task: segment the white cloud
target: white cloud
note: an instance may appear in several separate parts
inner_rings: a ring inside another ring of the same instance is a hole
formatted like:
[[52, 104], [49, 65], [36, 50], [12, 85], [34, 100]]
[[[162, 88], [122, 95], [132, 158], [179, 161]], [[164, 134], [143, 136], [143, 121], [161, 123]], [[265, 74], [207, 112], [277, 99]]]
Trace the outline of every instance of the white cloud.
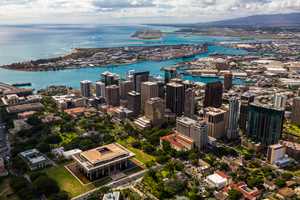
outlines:
[[107, 23], [114, 22], [137, 22], [135, 23], [152, 22], [168, 23], [171, 22], [198, 22], [210, 20], [215, 20], [257, 14], [279, 13], [283, 12], [300, 11], [300, 0], [0, 0], [0, 23], [41, 23], [45, 22], [60, 23], [99, 23], [103, 22]]

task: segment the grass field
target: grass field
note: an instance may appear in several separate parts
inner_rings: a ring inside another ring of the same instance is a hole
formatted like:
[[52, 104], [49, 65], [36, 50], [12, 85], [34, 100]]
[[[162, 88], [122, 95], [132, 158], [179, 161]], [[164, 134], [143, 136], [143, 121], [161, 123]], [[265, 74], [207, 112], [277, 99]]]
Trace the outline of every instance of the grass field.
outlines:
[[135, 139], [132, 137], [130, 137], [125, 140], [119, 140], [118, 143], [127, 148], [131, 151], [136, 154], [135, 158], [142, 163], [145, 164], [148, 162], [153, 161], [155, 161], [155, 157], [146, 153], [139, 149], [132, 147], [131, 144]]
[[90, 185], [86, 186], [81, 184], [63, 165], [59, 165], [59, 166], [46, 169], [44, 171], [47, 175], [56, 181], [61, 189], [69, 193], [70, 196], [73, 197], [88, 191], [95, 188], [93, 185]]
[[69, 193], [70, 197], [74, 197], [91, 190], [95, 188], [99, 187], [111, 181], [112, 180], [108, 177], [88, 184], [81, 184], [65, 167], [66, 164], [62, 164], [55, 167], [48, 168], [44, 170], [43, 170], [47, 175], [55, 180], [58, 184], [61, 190], [63, 190]]

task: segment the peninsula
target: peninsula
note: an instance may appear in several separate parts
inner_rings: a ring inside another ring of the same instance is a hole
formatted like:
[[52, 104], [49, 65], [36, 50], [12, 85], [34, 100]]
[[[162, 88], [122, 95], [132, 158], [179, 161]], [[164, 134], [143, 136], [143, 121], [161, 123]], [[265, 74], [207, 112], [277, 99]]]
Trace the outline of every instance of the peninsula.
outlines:
[[192, 57], [199, 54], [207, 52], [207, 45], [172, 45], [150, 46], [147, 47], [143, 46], [120, 47], [108, 48], [78, 48], [74, 49], [71, 53], [64, 56], [53, 58], [34, 60], [19, 63], [15, 63], [7, 65], [0, 66], [2, 68], [14, 70], [27, 71], [47, 71], [68, 69], [72, 68], [93, 67], [106, 66], [111, 65], [115, 65], [130, 64], [142, 61], [159, 61], [180, 58]]

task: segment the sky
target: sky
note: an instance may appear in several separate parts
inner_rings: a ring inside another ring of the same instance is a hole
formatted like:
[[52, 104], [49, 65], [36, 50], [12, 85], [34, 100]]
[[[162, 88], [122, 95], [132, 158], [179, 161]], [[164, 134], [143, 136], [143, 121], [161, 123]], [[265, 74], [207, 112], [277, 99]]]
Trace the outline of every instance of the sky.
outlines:
[[80, 23], [95, 24], [127, 24], [150, 23], [186, 23], [203, 22], [240, 17], [259, 14], [287, 13], [292, 12], [300, 12], [300, 0], [0, 0], [0, 24], [27, 24], [40, 23], [72, 23], [76, 24]]

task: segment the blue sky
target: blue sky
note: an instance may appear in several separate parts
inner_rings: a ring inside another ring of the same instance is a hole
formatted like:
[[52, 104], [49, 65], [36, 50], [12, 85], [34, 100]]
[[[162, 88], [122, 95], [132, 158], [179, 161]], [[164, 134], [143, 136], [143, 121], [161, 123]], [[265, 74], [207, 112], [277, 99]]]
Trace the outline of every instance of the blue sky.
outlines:
[[101, 23], [105, 24], [116, 23], [176, 23], [201, 22], [232, 18], [260, 14], [284, 13], [293, 12], [300, 12], [300, 0], [0, 0], [0, 24], [41, 23]]

